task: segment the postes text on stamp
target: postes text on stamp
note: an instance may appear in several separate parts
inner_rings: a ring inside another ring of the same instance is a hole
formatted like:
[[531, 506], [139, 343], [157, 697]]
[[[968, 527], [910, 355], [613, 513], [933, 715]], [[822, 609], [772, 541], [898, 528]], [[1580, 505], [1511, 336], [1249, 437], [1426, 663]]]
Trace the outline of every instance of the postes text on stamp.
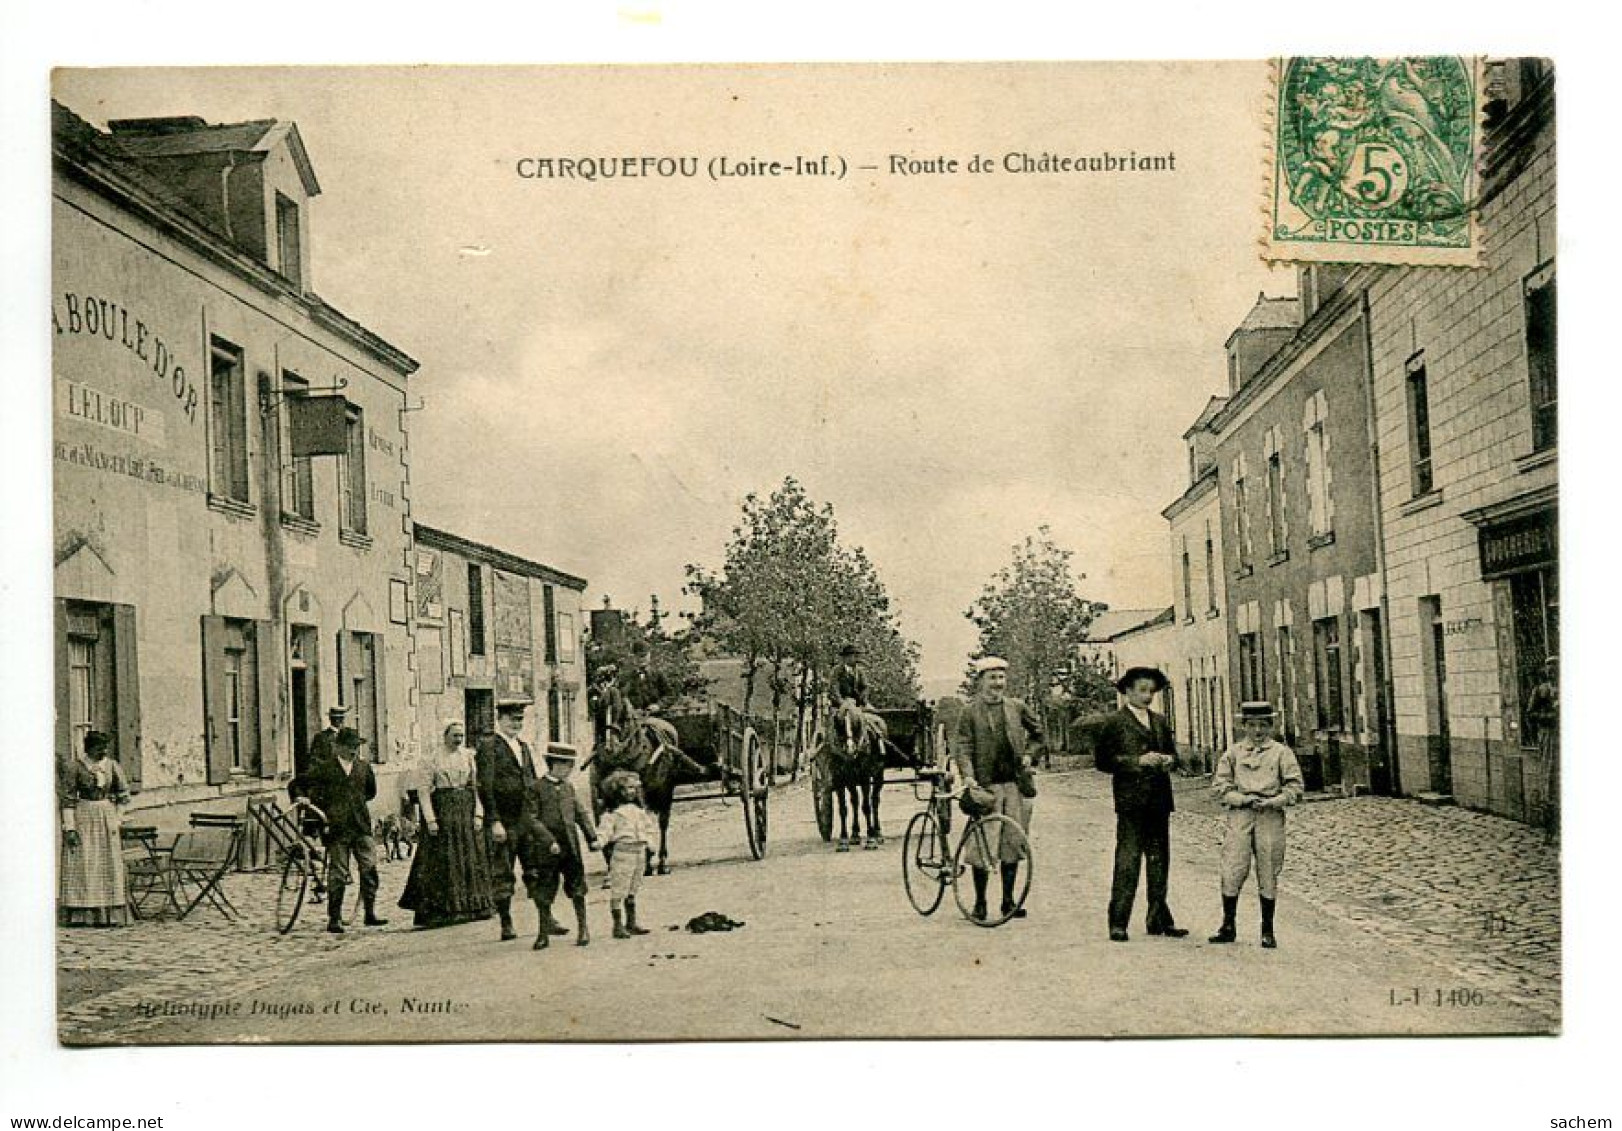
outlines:
[[1475, 267], [1480, 261], [1475, 202], [1481, 135], [1479, 60], [1458, 56], [1391, 58], [1290, 57], [1280, 61], [1274, 72], [1266, 258], [1282, 260]]

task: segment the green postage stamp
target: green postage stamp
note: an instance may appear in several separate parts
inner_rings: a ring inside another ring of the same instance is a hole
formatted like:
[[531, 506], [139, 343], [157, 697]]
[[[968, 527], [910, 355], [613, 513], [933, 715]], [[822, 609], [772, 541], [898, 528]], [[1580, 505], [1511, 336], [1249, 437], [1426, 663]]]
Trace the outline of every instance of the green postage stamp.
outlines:
[[1480, 263], [1476, 199], [1481, 138], [1482, 72], [1479, 59], [1460, 56], [1389, 58], [1290, 57], [1277, 63], [1272, 99], [1270, 171], [1265, 257], [1278, 260], [1474, 267]]

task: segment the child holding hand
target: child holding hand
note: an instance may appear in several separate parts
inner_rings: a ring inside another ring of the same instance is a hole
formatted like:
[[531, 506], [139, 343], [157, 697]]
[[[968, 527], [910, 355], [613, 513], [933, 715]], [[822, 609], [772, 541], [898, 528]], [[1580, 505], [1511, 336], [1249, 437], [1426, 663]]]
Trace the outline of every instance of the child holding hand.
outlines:
[[605, 809], [598, 826], [598, 837], [607, 857], [609, 868], [610, 901], [614, 938], [623, 939], [650, 933], [638, 924], [636, 895], [643, 873], [647, 850], [657, 833], [652, 818], [642, 806], [641, 784], [636, 774], [629, 771], [616, 771], [603, 781]]

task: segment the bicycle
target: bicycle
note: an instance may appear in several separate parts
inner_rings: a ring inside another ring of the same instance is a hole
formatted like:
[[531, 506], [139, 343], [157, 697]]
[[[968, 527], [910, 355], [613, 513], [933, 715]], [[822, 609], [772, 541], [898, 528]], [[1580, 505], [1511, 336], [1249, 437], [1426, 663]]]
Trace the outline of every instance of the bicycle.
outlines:
[[[1034, 864], [1029, 838], [1017, 821], [996, 812], [969, 817], [954, 851], [950, 841], [953, 803], [963, 797], [964, 789], [953, 789], [950, 770], [938, 767], [920, 770], [913, 788], [915, 797], [925, 804], [910, 820], [903, 839], [902, 863], [904, 886], [910, 903], [919, 914], [928, 918], [940, 906], [949, 885], [961, 914], [972, 923], [984, 927], [997, 927], [1011, 920], [1023, 906], [1029, 894]], [[1012, 904], [980, 919], [973, 915], [973, 882], [961, 882], [974, 858], [987, 863], [1001, 859], [1002, 851], [1009, 843], [1016, 846], [1018, 877]], [[919, 783], [927, 785], [927, 794], [919, 794]]]
[[296, 923], [307, 897], [314, 903], [323, 903], [326, 894], [325, 871], [325, 850], [320, 840], [320, 830], [325, 824], [325, 814], [307, 799], [299, 798], [286, 811], [272, 802], [250, 802], [248, 810], [263, 829], [283, 861], [277, 895], [275, 920], [278, 933], [288, 934]]

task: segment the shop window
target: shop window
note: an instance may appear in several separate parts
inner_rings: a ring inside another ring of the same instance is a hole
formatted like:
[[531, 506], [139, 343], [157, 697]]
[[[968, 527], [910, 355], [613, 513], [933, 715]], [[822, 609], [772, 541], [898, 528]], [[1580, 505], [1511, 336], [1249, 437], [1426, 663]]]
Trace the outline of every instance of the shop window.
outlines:
[[1422, 354], [1408, 362], [1406, 381], [1409, 425], [1409, 440], [1411, 463], [1412, 494], [1416, 497], [1427, 494], [1434, 489], [1427, 369]]
[[309, 382], [295, 373], [284, 370], [282, 374], [279, 424], [281, 436], [280, 449], [282, 472], [282, 511], [284, 515], [315, 521], [313, 481], [313, 466], [311, 457], [292, 457], [291, 452], [291, 433], [287, 404], [289, 400], [307, 395]]
[[1527, 284], [1525, 299], [1526, 339], [1534, 451], [1543, 451], [1556, 446], [1558, 426], [1557, 408], [1556, 293], [1555, 277], [1551, 270], [1536, 276]]
[[1517, 678], [1522, 718], [1522, 733], [1530, 741], [1536, 741], [1539, 725], [1529, 712], [1535, 688], [1547, 678], [1546, 660], [1559, 655], [1559, 602], [1558, 573], [1553, 567], [1513, 575], [1509, 580], [1514, 618]]
[[245, 378], [242, 349], [218, 338], [211, 338], [210, 405], [211, 480], [210, 491], [215, 496], [244, 504], [250, 502], [247, 444]]
[[356, 535], [365, 535], [367, 531], [367, 493], [365, 467], [365, 428], [363, 411], [351, 405], [348, 412], [346, 453], [338, 457], [338, 467], [340, 491], [340, 518], [343, 530]]
[[486, 656], [486, 623], [484, 589], [482, 567], [477, 563], [468, 563], [468, 653], [475, 656]]
[[202, 618], [205, 697], [205, 727], [208, 781], [217, 785], [242, 777], [274, 776], [275, 771], [270, 709], [276, 700], [275, 673], [278, 661], [268, 651], [273, 634], [268, 621], [206, 616]]
[[1344, 730], [1343, 667], [1339, 620], [1334, 616], [1313, 622], [1315, 661], [1314, 667], [1318, 730]]
[[115, 755], [126, 778], [133, 783], [140, 780], [140, 705], [134, 606], [64, 600], [56, 602], [56, 699], [58, 755], [69, 756], [83, 752], [84, 736], [94, 729], [113, 735], [116, 743]]

